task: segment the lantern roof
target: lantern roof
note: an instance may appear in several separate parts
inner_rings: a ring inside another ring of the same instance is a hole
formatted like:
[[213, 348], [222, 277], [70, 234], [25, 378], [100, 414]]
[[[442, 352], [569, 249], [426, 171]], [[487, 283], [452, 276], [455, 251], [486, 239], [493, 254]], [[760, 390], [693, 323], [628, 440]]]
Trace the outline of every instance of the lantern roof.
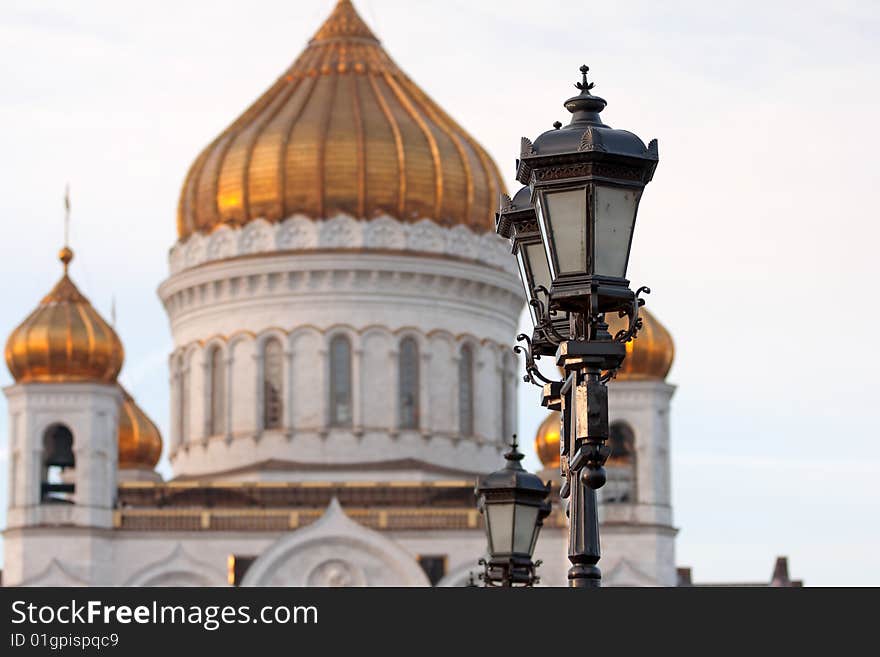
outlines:
[[642, 182], [646, 183], [650, 180], [659, 158], [657, 140], [652, 140], [648, 146], [636, 135], [626, 130], [614, 129], [603, 122], [600, 115], [608, 103], [602, 98], [590, 93], [595, 84], [587, 81], [588, 66], [582, 66], [580, 70], [584, 79], [574, 85], [581, 93], [565, 101], [564, 107], [573, 115], [567, 127], [556, 121], [553, 129], [542, 134], [533, 142], [527, 138], [522, 138], [520, 159], [518, 163], [517, 180], [526, 185], [530, 184], [534, 165], [545, 162], [544, 157], [560, 163], [587, 159], [600, 160], [620, 160], [647, 161], [647, 175]]
[[529, 498], [533, 498], [538, 501], [543, 501], [549, 492], [551, 486], [545, 483], [536, 475], [525, 470], [520, 463], [525, 456], [518, 451], [515, 435], [510, 450], [504, 455], [506, 462], [504, 467], [488, 475], [479, 477], [477, 481], [476, 494], [494, 493], [499, 494], [510, 493], [520, 501], [525, 501]]
[[506, 194], [501, 194], [500, 209], [496, 216], [496, 231], [501, 237], [511, 238], [515, 222], [533, 220], [533, 231], [538, 231], [534, 206], [531, 201], [531, 189], [525, 185], [512, 198]]

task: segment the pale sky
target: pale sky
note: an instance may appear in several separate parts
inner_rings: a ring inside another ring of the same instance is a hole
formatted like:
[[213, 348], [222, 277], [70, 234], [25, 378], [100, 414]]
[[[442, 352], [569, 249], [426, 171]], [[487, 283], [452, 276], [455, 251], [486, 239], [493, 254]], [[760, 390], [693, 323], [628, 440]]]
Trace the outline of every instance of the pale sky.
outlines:
[[[604, 121], [660, 142], [660, 166], [641, 203], [629, 273], [634, 285], [650, 284], [649, 306], [674, 335], [678, 354], [668, 380], [678, 386], [672, 409], [672, 460], [678, 564], [692, 566], [696, 581], [768, 581], [776, 555], [789, 555], [792, 576], [812, 585], [880, 585], [880, 433], [877, 420], [880, 315], [871, 295], [880, 267], [876, 253], [880, 93], [880, 5], [870, 2], [630, 2], [355, 0], [356, 6], [400, 66], [488, 149], [512, 190], [520, 136], [534, 137], [568, 115], [562, 107], [583, 62], [590, 65], [596, 93], [608, 100]], [[73, 280], [107, 318], [115, 295], [118, 326], [127, 354], [122, 380], [167, 436], [169, 327], [155, 290], [167, 274], [167, 251], [176, 239], [175, 210], [185, 172], [197, 154], [292, 62], [334, 5], [334, 0], [90, 1], [1, 0], [0, 7], [0, 265], [3, 283], [0, 336], [4, 339], [61, 276], [55, 255], [62, 242], [62, 199], [65, 182], [72, 187]], [[531, 389], [522, 389], [519, 433], [531, 437], [544, 416]], [[0, 399], [0, 480], [8, 480], [6, 399]], [[0, 526], [8, 485], [0, 484]], [[12, 382], [5, 367], [0, 367], [0, 386]]]

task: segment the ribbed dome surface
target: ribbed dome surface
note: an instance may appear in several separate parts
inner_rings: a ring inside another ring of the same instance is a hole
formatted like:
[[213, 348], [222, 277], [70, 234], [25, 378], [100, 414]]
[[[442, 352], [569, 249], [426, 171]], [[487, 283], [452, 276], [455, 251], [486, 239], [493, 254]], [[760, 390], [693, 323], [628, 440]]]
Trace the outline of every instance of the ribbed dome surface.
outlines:
[[201, 153], [189, 171], [181, 193], [178, 216], [178, 232], [181, 239], [199, 231], [206, 232], [223, 223], [241, 225], [260, 217], [275, 222], [299, 213], [316, 220], [343, 214], [366, 219], [385, 214], [406, 222], [429, 218], [444, 226], [463, 224], [480, 233], [493, 230], [495, 205], [503, 186], [493, 161], [474, 140], [396, 66], [348, 0], [341, 0], [302, 54], [277, 82]]
[[124, 360], [123, 346], [115, 331], [103, 319], [68, 277], [67, 267], [74, 254], [66, 247], [61, 251], [60, 258], [64, 265], [64, 275], [39, 305], [9, 336], [5, 349], [5, 356], [8, 367], [16, 382], [70, 382], [89, 381], [107, 383], [115, 381]]
[[159, 430], [126, 390], [122, 388], [123, 402], [120, 410], [118, 436], [118, 460], [120, 469], [147, 469], [152, 470], [157, 464], [161, 454], [162, 446], [162, 440]]

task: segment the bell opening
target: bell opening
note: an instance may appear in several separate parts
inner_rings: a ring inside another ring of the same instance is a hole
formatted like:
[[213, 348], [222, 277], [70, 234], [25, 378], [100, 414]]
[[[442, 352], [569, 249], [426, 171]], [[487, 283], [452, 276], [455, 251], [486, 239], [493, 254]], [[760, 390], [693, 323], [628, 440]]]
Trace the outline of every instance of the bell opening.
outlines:
[[64, 424], [53, 424], [46, 429], [43, 436], [43, 464], [40, 490], [41, 503], [57, 503], [70, 504], [74, 503], [75, 482], [75, 458], [73, 450], [73, 435], [70, 429]]

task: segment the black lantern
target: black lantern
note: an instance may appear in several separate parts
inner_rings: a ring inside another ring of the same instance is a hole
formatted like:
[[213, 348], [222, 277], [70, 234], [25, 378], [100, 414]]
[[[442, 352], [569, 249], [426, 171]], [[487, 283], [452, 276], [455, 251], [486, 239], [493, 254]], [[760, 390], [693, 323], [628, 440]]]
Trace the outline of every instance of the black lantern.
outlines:
[[[570, 530], [568, 555], [572, 565], [567, 576], [572, 587], [595, 587], [601, 585], [599, 533], [596, 490], [607, 481], [604, 466], [609, 454], [608, 384], [626, 356], [626, 343], [634, 339], [642, 327], [640, 294], [651, 292], [646, 286], [633, 292], [626, 277], [631, 243], [641, 194], [653, 175], [659, 159], [656, 139], [647, 146], [634, 134], [606, 126], [599, 117], [607, 103], [590, 93], [593, 85], [587, 81], [588, 67], [581, 66], [582, 81], [575, 85], [581, 93], [564, 103], [573, 116], [568, 127], [558, 122], [533, 142], [523, 138], [516, 178], [530, 189], [529, 198], [544, 252], [550, 287], [538, 301], [536, 289], [535, 255], [518, 247], [527, 243], [525, 233], [517, 240], [515, 217], [525, 202], [523, 189], [498, 215], [497, 232], [511, 232], [527, 294], [537, 310], [535, 340], [519, 334], [514, 351], [525, 356], [525, 380], [542, 388], [542, 404], [563, 413], [560, 435], [560, 470], [564, 480], [559, 496], [567, 501]], [[555, 347], [556, 364], [563, 370], [563, 381], [551, 381], [540, 372], [535, 360], [548, 352], [545, 345], [537, 344], [539, 335]], [[605, 314], [616, 311], [629, 318], [628, 326], [610, 335]], [[554, 313], [568, 313], [568, 331], [553, 325]]]
[[523, 186], [512, 199], [504, 193], [501, 197], [500, 210], [496, 215], [496, 233], [510, 239], [513, 253], [516, 257], [534, 329], [532, 340], [532, 350], [535, 355], [554, 355], [557, 347], [548, 332], [557, 335], [568, 334], [568, 314], [549, 310], [549, 293], [551, 286], [550, 270], [534, 207], [531, 202], [531, 189]]
[[486, 569], [483, 577], [487, 585], [499, 585], [504, 586], [523, 585], [530, 586], [536, 582], [535, 569], [538, 564], [531, 562], [535, 546], [544, 518], [550, 513], [550, 505], [547, 499], [550, 492], [550, 485], [544, 483], [535, 475], [524, 470], [520, 463], [524, 456], [517, 449], [515, 436], [510, 451], [505, 454], [506, 463], [504, 468], [478, 479], [475, 492], [478, 497], [478, 506], [484, 517], [488, 542], [489, 560], [483, 563]]
[[590, 93], [593, 84], [587, 82], [588, 67], [581, 68], [583, 81], [575, 85], [582, 93], [566, 101], [565, 106], [573, 115], [569, 125], [554, 124], [554, 129], [539, 136], [534, 143], [524, 138], [517, 173], [519, 182], [529, 185], [552, 280], [550, 291], [552, 307], [582, 312], [590, 300], [593, 312], [619, 310], [631, 305], [633, 296], [626, 278], [630, 247], [640, 198], [645, 185], [651, 180], [658, 161], [657, 141], [653, 139], [648, 147], [635, 135], [626, 131], [613, 129], [603, 123], [599, 115], [606, 105], [605, 100]]

